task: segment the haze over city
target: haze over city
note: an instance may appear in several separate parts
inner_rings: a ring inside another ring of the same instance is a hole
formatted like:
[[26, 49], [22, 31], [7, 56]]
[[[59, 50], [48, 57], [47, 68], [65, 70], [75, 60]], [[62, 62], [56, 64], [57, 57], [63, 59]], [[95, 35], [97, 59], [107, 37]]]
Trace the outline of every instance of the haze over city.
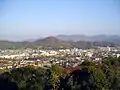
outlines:
[[90, 35], [102, 35], [100, 34], [109, 35], [120, 35], [120, 1], [118, 0], [1, 0], [0, 3], [0, 39], [3, 40], [15, 40], [15, 41], [19, 40], [23, 40], [34, 39], [42, 37], [59, 35], [63, 34], [64, 35], [73, 35], [77, 34]]

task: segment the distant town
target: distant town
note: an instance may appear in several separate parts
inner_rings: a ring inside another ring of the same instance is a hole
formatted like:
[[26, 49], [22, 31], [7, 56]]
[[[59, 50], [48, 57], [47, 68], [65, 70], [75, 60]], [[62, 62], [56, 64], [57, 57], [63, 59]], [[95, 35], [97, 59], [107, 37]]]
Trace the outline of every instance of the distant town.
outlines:
[[98, 46], [97, 48], [85, 49], [72, 48], [68, 49], [53, 49], [49, 50], [45, 49], [38, 49], [40, 48], [34, 49], [29, 48], [23, 49], [0, 49], [0, 69], [7, 69], [18, 68], [27, 66], [31, 65], [37, 67], [48, 67], [52, 65], [53, 64], [57, 64], [62, 67], [66, 68], [67, 67], [74, 67], [80, 65], [83, 61], [87, 60], [101, 63], [101, 60], [106, 57], [111, 56], [119, 57], [120, 55], [120, 47], [112, 47], [106, 46], [108, 47], [102, 47]]

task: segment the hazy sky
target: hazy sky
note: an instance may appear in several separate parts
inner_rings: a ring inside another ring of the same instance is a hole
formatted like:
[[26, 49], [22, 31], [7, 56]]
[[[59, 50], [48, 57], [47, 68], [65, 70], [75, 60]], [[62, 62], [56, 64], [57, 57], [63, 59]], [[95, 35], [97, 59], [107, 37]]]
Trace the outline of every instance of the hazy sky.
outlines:
[[90, 35], [101, 34], [105, 34], [109, 35], [114, 34], [120, 35], [120, 0], [0, 0], [0, 39], [4, 39], [21, 40], [26, 39], [37, 38], [43, 36], [48, 36], [62, 34], [81, 34]]

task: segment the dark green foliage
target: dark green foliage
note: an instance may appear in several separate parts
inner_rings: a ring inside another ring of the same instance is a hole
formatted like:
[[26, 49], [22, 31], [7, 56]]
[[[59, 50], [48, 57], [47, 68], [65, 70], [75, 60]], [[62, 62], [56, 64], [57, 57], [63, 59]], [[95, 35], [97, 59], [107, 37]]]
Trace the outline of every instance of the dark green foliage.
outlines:
[[49, 68], [35, 68], [30, 66], [21, 68], [14, 69], [10, 70], [12, 71], [8, 70], [7, 71], [3, 73], [2, 74], [3, 70], [1, 71], [2, 75], [2, 76], [7, 77], [9, 82], [15, 82], [18, 86], [20, 90], [120, 90], [120, 58], [112, 57], [107, 58], [103, 59], [102, 64], [98, 64], [91, 62], [87, 61], [83, 62], [81, 66], [81, 70], [76, 70], [72, 71], [69, 75], [64, 76], [62, 70], [59, 66], [55, 65], [53, 65]]
[[111, 56], [109, 57], [104, 58], [102, 62], [104, 65], [111, 66], [120, 66], [120, 58], [112, 57]]
[[45, 86], [45, 80], [46, 82], [45, 78], [46, 80], [45, 74], [45, 70], [41, 69], [42, 68], [35, 69], [31, 67], [25, 67], [27, 68], [23, 68], [13, 69], [13, 70], [9, 72], [5, 72], [3, 75], [7, 77], [13, 81], [17, 83], [20, 90], [43, 90], [44, 84]]

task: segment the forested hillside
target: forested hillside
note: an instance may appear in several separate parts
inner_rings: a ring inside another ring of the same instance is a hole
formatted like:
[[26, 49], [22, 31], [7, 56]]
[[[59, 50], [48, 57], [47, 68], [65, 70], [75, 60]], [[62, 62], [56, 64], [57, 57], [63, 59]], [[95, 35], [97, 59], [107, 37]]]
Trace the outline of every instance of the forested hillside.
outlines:
[[[56, 65], [52, 65], [52, 67], [36, 68], [35, 68], [32, 66], [31, 66], [20, 68], [9, 70], [1, 71], [1, 75], [0, 82], [2, 86], [0, 86], [0, 90], [5, 90], [1, 88], [6, 88], [7, 85], [11, 83], [15, 83], [11, 85], [15, 85], [17, 86], [19, 90], [120, 90], [120, 58], [116, 58], [110, 57], [108, 58], [103, 58], [105, 59], [101, 62], [103, 63], [96, 63], [87, 61], [83, 62], [80, 66], [72, 68], [73, 67], [67, 68], [62, 68]], [[3, 82], [4, 79], [4, 84]], [[6, 90], [8, 90], [7, 88]]]

